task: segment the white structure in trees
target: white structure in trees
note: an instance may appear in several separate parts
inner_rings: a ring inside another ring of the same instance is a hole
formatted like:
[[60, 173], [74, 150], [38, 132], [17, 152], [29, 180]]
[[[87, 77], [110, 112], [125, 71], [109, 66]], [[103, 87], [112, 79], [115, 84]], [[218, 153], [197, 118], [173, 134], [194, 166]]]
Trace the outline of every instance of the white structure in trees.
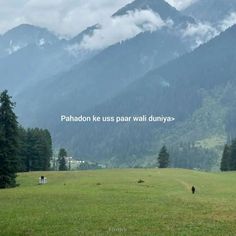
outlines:
[[47, 182], [47, 178], [45, 176], [41, 176], [40, 178], [39, 176], [39, 184], [46, 184]]

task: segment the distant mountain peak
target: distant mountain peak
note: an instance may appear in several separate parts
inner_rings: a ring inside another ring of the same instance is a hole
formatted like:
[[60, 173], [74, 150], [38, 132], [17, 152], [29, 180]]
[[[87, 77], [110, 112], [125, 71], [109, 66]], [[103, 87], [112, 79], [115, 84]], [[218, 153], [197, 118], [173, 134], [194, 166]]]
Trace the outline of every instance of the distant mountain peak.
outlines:
[[128, 4], [116, 12], [113, 16], [120, 16], [125, 14], [129, 11], [138, 10], [143, 10], [150, 9], [161, 14], [165, 18], [167, 12], [170, 13], [170, 12], [176, 14], [178, 11], [173, 7], [163, 0], [136, 0]]
[[11, 29], [4, 34], [5, 35], [11, 34], [12, 32], [19, 33], [23, 33], [27, 31], [38, 31], [36, 32], [41, 31], [49, 31], [45, 28], [44, 28], [28, 24], [21, 24]]
[[99, 24], [95, 24], [95, 25], [89, 27], [84, 30], [77, 35], [69, 41], [71, 42], [69, 43], [80, 43], [86, 34], [87, 35], [91, 35], [94, 31], [95, 30], [101, 27], [100, 26]]
[[177, 24], [195, 23], [194, 19], [190, 17], [184, 15], [175, 8], [163, 0], [136, 0], [128, 4], [119, 10], [114, 14], [113, 13], [113, 17], [116, 17], [121, 16], [126, 14], [130, 11], [141, 10], [151, 10], [154, 12], [158, 13], [163, 20], [171, 19]]
[[12, 43], [23, 45], [27, 45], [32, 43], [41, 44], [42, 44], [42, 41], [50, 43], [56, 42], [59, 40], [53, 33], [49, 31], [45, 28], [40, 27], [28, 24], [22, 24], [20, 25], [15, 27], [6, 32], [2, 37], [2, 41], [3, 40], [5, 45], [14, 44]]
[[29, 29], [41, 28], [42, 27], [38, 27], [30, 24], [24, 23], [22, 24], [21, 24], [13, 28], [13, 29], [16, 28]]
[[29, 24], [21, 24], [11, 29], [1, 36], [0, 41], [0, 58], [3, 57], [10, 55], [21, 50], [22, 49], [32, 45], [42, 48], [46, 45], [52, 45], [58, 43], [60, 40], [52, 33], [45, 28], [40, 27], [31, 25]]

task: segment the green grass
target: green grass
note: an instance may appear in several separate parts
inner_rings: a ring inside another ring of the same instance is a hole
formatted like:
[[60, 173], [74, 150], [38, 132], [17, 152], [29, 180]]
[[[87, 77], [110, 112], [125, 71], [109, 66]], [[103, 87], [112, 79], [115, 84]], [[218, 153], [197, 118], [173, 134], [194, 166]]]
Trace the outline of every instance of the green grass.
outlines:
[[[57, 236], [92, 235], [148, 235], [152, 236], [167, 235], [194, 235], [199, 236], [236, 235], [236, 173], [208, 173], [193, 171], [173, 169], [160, 170], [156, 169], [125, 169], [106, 170], [73, 172], [22, 173], [18, 177], [19, 187], [12, 189], [0, 190], [0, 236], [36, 235], [40, 236], [53, 235]], [[38, 179], [43, 173], [48, 179], [48, 185], [37, 185]], [[192, 185], [196, 185], [197, 193], [193, 196], [190, 190]], [[136, 183], [140, 179], [144, 179], [144, 183]]]

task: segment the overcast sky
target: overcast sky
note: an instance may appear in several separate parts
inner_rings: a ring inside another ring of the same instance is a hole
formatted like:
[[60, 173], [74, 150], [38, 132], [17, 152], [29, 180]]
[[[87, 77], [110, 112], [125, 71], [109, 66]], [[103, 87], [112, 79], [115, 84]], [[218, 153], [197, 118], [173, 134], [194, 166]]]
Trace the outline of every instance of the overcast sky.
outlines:
[[[71, 37], [76, 35], [87, 27], [99, 23], [103, 23], [117, 10], [128, 3], [132, 2], [134, 0], [0, 0], [0, 34], [2, 34], [8, 30], [22, 23], [26, 23], [48, 28], [50, 30], [60, 35], [69, 36]], [[166, 0], [178, 9], [184, 8], [196, 0]]]

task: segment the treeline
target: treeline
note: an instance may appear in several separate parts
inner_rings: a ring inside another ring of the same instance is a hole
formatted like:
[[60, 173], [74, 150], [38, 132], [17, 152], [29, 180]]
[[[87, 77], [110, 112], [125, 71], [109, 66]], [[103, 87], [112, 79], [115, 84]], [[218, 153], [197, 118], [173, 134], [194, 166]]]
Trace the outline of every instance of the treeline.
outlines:
[[80, 170], [93, 170], [102, 169], [102, 167], [97, 163], [91, 163], [84, 161], [86, 162], [81, 163], [78, 167], [77, 169]]
[[176, 168], [197, 169], [209, 170], [213, 167], [212, 166], [216, 165], [217, 160], [217, 156], [216, 153], [208, 149], [203, 148], [193, 143], [181, 143], [181, 144], [174, 146], [171, 147], [169, 151], [170, 153], [170, 167]]
[[50, 166], [50, 162], [52, 155], [52, 143], [51, 136], [48, 130], [41, 129], [37, 128], [31, 129], [25, 129], [21, 127], [19, 128], [18, 129], [18, 145], [17, 162], [18, 172], [39, 171], [45, 171], [49, 170]]
[[158, 157], [158, 167], [161, 168], [168, 168], [166, 167], [174, 168], [195, 169], [202, 169], [209, 170], [214, 166], [216, 165], [217, 159], [217, 155], [213, 152], [207, 149], [198, 146], [193, 143], [182, 143], [177, 146], [175, 146], [169, 147], [169, 150], [167, 150], [166, 146], [163, 146], [160, 151]]
[[220, 166], [221, 171], [235, 171], [236, 169], [236, 139], [232, 141], [231, 144], [227, 144], [225, 145], [221, 161], [221, 168]]
[[0, 188], [7, 188], [16, 186], [16, 173], [24, 171], [33, 171], [48, 170], [50, 166], [50, 161], [52, 154], [52, 143], [50, 133], [46, 130], [38, 129], [38, 128], [26, 130], [18, 125], [17, 117], [14, 112], [15, 103], [11, 101], [11, 97], [9, 96], [7, 91], [3, 91], [0, 95]]

